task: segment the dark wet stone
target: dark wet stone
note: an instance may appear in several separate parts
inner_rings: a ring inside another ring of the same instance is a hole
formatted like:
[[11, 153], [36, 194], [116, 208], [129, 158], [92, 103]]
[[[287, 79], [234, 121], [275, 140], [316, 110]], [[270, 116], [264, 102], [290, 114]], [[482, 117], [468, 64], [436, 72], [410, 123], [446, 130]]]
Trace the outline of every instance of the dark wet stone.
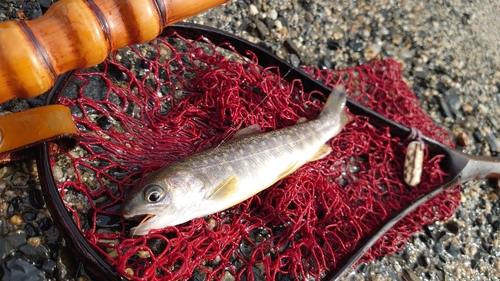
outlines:
[[460, 252], [459, 248], [458, 248], [454, 245], [450, 243], [446, 248], [446, 250], [452, 257], [456, 257]]
[[434, 239], [435, 235], [434, 234], [435, 227], [432, 225], [425, 225], [423, 228], [425, 234], [429, 237]]
[[53, 276], [54, 272], [56, 268], [56, 263], [55, 261], [51, 259], [46, 259], [48, 260], [43, 261], [41, 268], [41, 270], [42, 270], [48, 274], [49, 276]]
[[443, 83], [442, 82], [438, 82], [435, 87], [435, 88], [439, 93], [444, 94], [447, 90], [448, 92], [448, 87]]
[[35, 220], [37, 216], [35, 213], [30, 212], [26, 212], [22, 214], [23, 218], [26, 222], [31, 222]]
[[283, 44], [285, 47], [290, 53], [295, 54], [298, 56], [300, 56], [300, 51], [299, 49], [293, 41], [289, 39], [286, 39], [283, 43]]
[[490, 147], [490, 151], [491, 151], [493, 156], [496, 156], [500, 152], [498, 139], [497, 139], [493, 133], [490, 133], [486, 135], [486, 140], [488, 143]]
[[495, 233], [496, 232], [500, 230], [500, 222], [499, 220], [495, 220], [497, 221], [494, 221], [491, 223], [492, 229]]
[[300, 59], [298, 55], [294, 54], [290, 54], [289, 60], [290, 58], [290, 65], [291, 63], [294, 67], [298, 67], [300, 64]]
[[274, 20], [272, 18], [266, 17], [264, 20], [265, 23], [268, 29], [273, 29], [274, 27]]
[[56, 244], [60, 243], [61, 241], [61, 236], [59, 230], [54, 226], [53, 226], [48, 229], [49, 230], [44, 231], [44, 233], [47, 239], [47, 243]]
[[424, 243], [427, 243], [428, 241], [428, 237], [425, 235], [420, 234], [419, 236], [418, 236], [420, 240]]
[[481, 241], [481, 246], [484, 251], [485, 252], [489, 254], [492, 254], [493, 246], [489, 245], [487, 242], [483, 241], [482, 243]]
[[325, 58], [318, 60], [318, 67], [322, 69], [330, 69], [334, 66], [333, 65], [329, 59]]
[[10, 203], [7, 209], [7, 217], [10, 217], [17, 213], [21, 210], [23, 201], [21, 197], [14, 197], [10, 202]]
[[96, 225], [100, 227], [109, 228], [121, 226], [120, 225], [121, 218], [117, 216], [99, 215], [97, 215], [96, 221]]
[[475, 129], [473, 133], [473, 136], [476, 142], [481, 142], [485, 139], [484, 138], [481, 132], [477, 129]]
[[429, 75], [429, 73], [426, 66], [424, 65], [418, 65], [414, 67], [414, 76], [423, 80], [425, 80]]
[[112, 124], [106, 116], [102, 116], [96, 120], [97, 124], [104, 130], [109, 130], [107, 129], [111, 128]]
[[166, 243], [163, 239], [149, 239], [146, 243], [146, 244], [151, 250], [154, 254], [159, 254], [164, 251], [167, 244]]
[[360, 52], [362, 49], [363, 45], [361, 40], [357, 38], [353, 38], [355, 39], [350, 39], [347, 41], [347, 45], [349, 48], [350, 49], [355, 52]]
[[[242, 30], [246, 30], [250, 32], [254, 31], [249, 30], [249, 25], [253, 22], [250, 19], [246, 18], [244, 20], [243, 18], [240, 26], [240, 27]], [[254, 30], [255, 28], [255, 23], [253, 28]]]
[[423, 267], [427, 267], [429, 264], [428, 257], [424, 256], [425, 255], [420, 255], [419, 257], [418, 255], [417, 261], [419, 265]]
[[[16, 249], [22, 245], [26, 243], [26, 235], [24, 234], [12, 234], [14, 235], [10, 235], [4, 238], [6, 242], [6, 249], [9, 247]], [[5, 251], [8, 252], [10, 251]]]
[[449, 239], [450, 235], [447, 234], [446, 231], [439, 231], [436, 236], [436, 240], [439, 241], [446, 241]]
[[278, 17], [277, 20], [279, 20], [282, 24], [283, 27], [288, 27], [288, 20], [286, 18], [282, 17]]
[[466, 25], [468, 24], [471, 17], [471, 15], [467, 13], [463, 13], [462, 18], [461, 16], [461, 20], [462, 24]]
[[29, 19], [36, 19], [42, 16], [42, 11], [39, 3], [37, 2], [29, 2], [25, 4], [23, 11], [28, 18]]
[[345, 43], [343, 39], [336, 40], [332, 39], [328, 39], [326, 43], [327, 43], [327, 48], [331, 50], [337, 50], [341, 48]]
[[252, 253], [253, 249], [252, 245], [248, 244], [247, 242], [243, 240], [240, 244], [239, 248], [239, 252], [241, 253], [243, 257], [248, 258], [251, 253]]
[[107, 150], [103, 149], [100, 145], [91, 145], [89, 146], [93, 153], [97, 153], [97, 154], [105, 152]]
[[386, 9], [382, 9], [379, 11], [382, 16], [385, 20], [389, 19], [390, 15], [389, 16], [389, 11]]
[[477, 267], [478, 261], [476, 260], [471, 260], [470, 262], [470, 266], [473, 270], [474, 269]]
[[281, 47], [277, 44], [274, 44], [270, 42], [264, 41], [263, 41], [259, 43], [259, 45], [270, 51], [274, 53], [275, 52]]
[[433, 249], [436, 253], [442, 253], [443, 251], [443, 246], [442, 242], [436, 242], [438, 243], [434, 244]]
[[207, 272], [205, 271], [199, 270], [195, 270], [192, 275], [188, 280], [189, 281], [205, 281], [207, 276]]
[[29, 193], [29, 201], [32, 207], [36, 209], [40, 209], [43, 208], [44, 204], [43, 196], [42, 191], [36, 188], [32, 188]]
[[48, 230], [52, 227], [53, 223], [52, 219], [47, 217], [43, 217], [45, 218], [41, 218], [39, 222], [39, 229], [43, 231], [47, 231]]
[[[284, 274], [280, 272], [279, 271], [276, 275], [276, 281], [293, 281], [297, 279], [292, 275], [288, 274]], [[364, 265], [363, 263], [362, 265]]]
[[446, 229], [453, 234], [458, 234], [460, 228], [458, 224], [454, 221], [450, 221], [445, 224]]
[[312, 13], [308, 12], [307, 11], [304, 15], [304, 18], [306, 22], [311, 23], [314, 21], [314, 15]]
[[53, 1], [51, 0], [37, 0], [37, 1], [40, 5], [42, 8], [43, 11], [43, 8], [47, 8], [51, 6], [49, 5], [51, 5]]
[[49, 251], [49, 250], [46, 246], [42, 245], [35, 246], [29, 243], [27, 243], [21, 246], [20, 246], [18, 250], [31, 261], [41, 261], [46, 260], [50, 258]]
[[257, 19], [253, 21], [256, 25], [256, 28], [260, 36], [264, 37], [269, 36], [270, 32], [265, 23]]
[[440, 108], [441, 111], [444, 116], [445, 117], [452, 118], [453, 120], [454, 116], [448, 104], [443, 96], [439, 95], [437, 95], [436, 97], [435, 95], [435, 99]]
[[12, 280], [35, 281], [43, 281], [47, 280], [44, 272], [35, 267], [32, 263], [26, 260], [26, 258], [20, 256], [16, 256], [12, 258], [3, 262], [1, 266], [3, 270], [4, 274], [1, 280]]
[[38, 229], [30, 223], [27, 223], [24, 228], [24, 231], [27, 237], [31, 237], [38, 236], [39, 234]]
[[460, 98], [456, 90], [455, 89], [451, 89], [446, 92], [445, 97], [447, 102], [451, 108], [451, 109], [458, 110], [461, 108], [461, 103]]
[[256, 35], [257, 26], [254, 22], [250, 22], [250, 24], [249, 22], [245, 29], [248, 33], [255, 35]]

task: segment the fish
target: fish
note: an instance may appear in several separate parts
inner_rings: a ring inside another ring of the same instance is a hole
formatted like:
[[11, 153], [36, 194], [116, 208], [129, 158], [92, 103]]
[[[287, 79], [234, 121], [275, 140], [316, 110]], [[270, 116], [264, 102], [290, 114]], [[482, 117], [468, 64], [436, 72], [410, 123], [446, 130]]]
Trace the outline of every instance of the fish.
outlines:
[[171, 163], [147, 176], [127, 195], [121, 207], [121, 215], [126, 220], [142, 220], [137, 226], [130, 229], [130, 235], [135, 236], [147, 235], [151, 229], [159, 229], [184, 223], [195, 218], [204, 217], [227, 209], [251, 197], [289, 175], [305, 164], [323, 158], [333, 150], [326, 143], [338, 134], [350, 120], [344, 108], [346, 101], [345, 88], [341, 85], [333, 89], [322, 110], [316, 119], [305, 121], [280, 129], [261, 133], [259, 125], [251, 125], [235, 133], [232, 139], [224, 143]]

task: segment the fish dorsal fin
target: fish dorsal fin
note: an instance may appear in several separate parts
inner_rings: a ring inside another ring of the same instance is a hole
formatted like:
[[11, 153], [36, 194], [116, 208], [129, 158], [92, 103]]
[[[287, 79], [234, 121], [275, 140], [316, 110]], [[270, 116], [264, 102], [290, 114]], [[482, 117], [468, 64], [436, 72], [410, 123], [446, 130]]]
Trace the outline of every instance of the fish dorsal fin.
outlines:
[[249, 126], [239, 130], [235, 133], [231, 139], [231, 140], [235, 140], [244, 137], [254, 135], [261, 133], [261, 127], [257, 124], [253, 124]]
[[329, 154], [332, 150], [330, 146], [326, 144], [323, 144], [320, 148], [320, 149], [307, 161], [310, 162], [323, 158]]
[[225, 180], [220, 183], [208, 197], [207, 199], [219, 201], [220, 200], [226, 200], [231, 197], [237, 192], [238, 188], [238, 182], [237, 178], [233, 176], [233, 177], [226, 178]]

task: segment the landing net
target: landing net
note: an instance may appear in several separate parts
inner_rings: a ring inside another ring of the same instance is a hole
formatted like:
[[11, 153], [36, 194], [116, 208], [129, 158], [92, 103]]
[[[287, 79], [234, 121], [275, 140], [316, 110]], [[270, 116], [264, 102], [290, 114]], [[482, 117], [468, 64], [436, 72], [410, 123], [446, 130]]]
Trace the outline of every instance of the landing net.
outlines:
[[[346, 259], [357, 245], [375, 229], [420, 195], [441, 184], [446, 174], [438, 167], [442, 157], [426, 157], [422, 183], [413, 189], [403, 183], [403, 165], [406, 141], [390, 136], [387, 128], [375, 129], [365, 117], [359, 116], [329, 143], [333, 150], [328, 157], [308, 164], [263, 192], [226, 211], [153, 232], [146, 236], [132, 238], [127, 232], [135, 223], [121, 220], [119, 209], [125, 195], [148, 173], [172, 162], [219, 143], [243, 127], [258, 123], [266, 132], [294, 124], [300, 117], [315, 118], [321, 109], [324, 98], [319, 92], [303, 93], [300, 80], [285, 82], [280, 75], [259, 66], [257, 58], [247, 59], [237, 53], [221, 49], [206, 39], [191, 41], [175, 35], [157, 39], [147, 44], [131, 46], [114, 53], [102, 64], [94, 68], [78, 72], [58, 102], [71, 108], [81, 139], [79, 147], [66, 154], [52, 159], [53, 172], [60, 189], [60, 194], [85, 237], [116, 269], [119, 274], [133, 280], [175, 280], [192, 278], [196, 280], [272, 280], [319, 279]], [[351, 98], [402, 124], [420, 129], [425, 135], [452, 146], [451, 138], [420, 109], [419, 102], [403, 81], [400, 67], [395, 61], [387, 59], [344, 70], [325, 70], [305, 68], [310, 74], [330, 86], [344, 84]], [[392, 253], [402, 248], [410, 236], [424, 225], [450, 217], [459, 201], [459, 188], [454, 188], [432, 200], [401, 221], [364, 256], [363, 262]]]

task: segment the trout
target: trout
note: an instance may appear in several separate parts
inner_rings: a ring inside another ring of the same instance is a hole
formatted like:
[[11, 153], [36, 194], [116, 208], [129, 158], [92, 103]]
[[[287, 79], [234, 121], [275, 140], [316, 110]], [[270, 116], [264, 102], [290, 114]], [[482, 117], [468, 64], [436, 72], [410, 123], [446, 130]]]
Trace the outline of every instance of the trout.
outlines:
[[329, 96], [317, 119], [298, 123], [288, 127], [260, 134], [260, 127], [253, 125], [237, 132], [233, 139], [223, 144], [192, 155], [168, 165], [148, 176], [129, 193], [121, 208], [122, 216], [126, 219], [142, 219], [140, 224], [129, 231], [133, 235], [145, 235], [152, 229], [158, 229], [183, 223], [197, 217], [203, 217], [229, 208], [251, 197], [292, 173], [304, 164], [324, 157], [332, 151], [326, 143], [340, 132], [349, 120], [344, 109], [346, 99], [344, 86], [338, 86]]

